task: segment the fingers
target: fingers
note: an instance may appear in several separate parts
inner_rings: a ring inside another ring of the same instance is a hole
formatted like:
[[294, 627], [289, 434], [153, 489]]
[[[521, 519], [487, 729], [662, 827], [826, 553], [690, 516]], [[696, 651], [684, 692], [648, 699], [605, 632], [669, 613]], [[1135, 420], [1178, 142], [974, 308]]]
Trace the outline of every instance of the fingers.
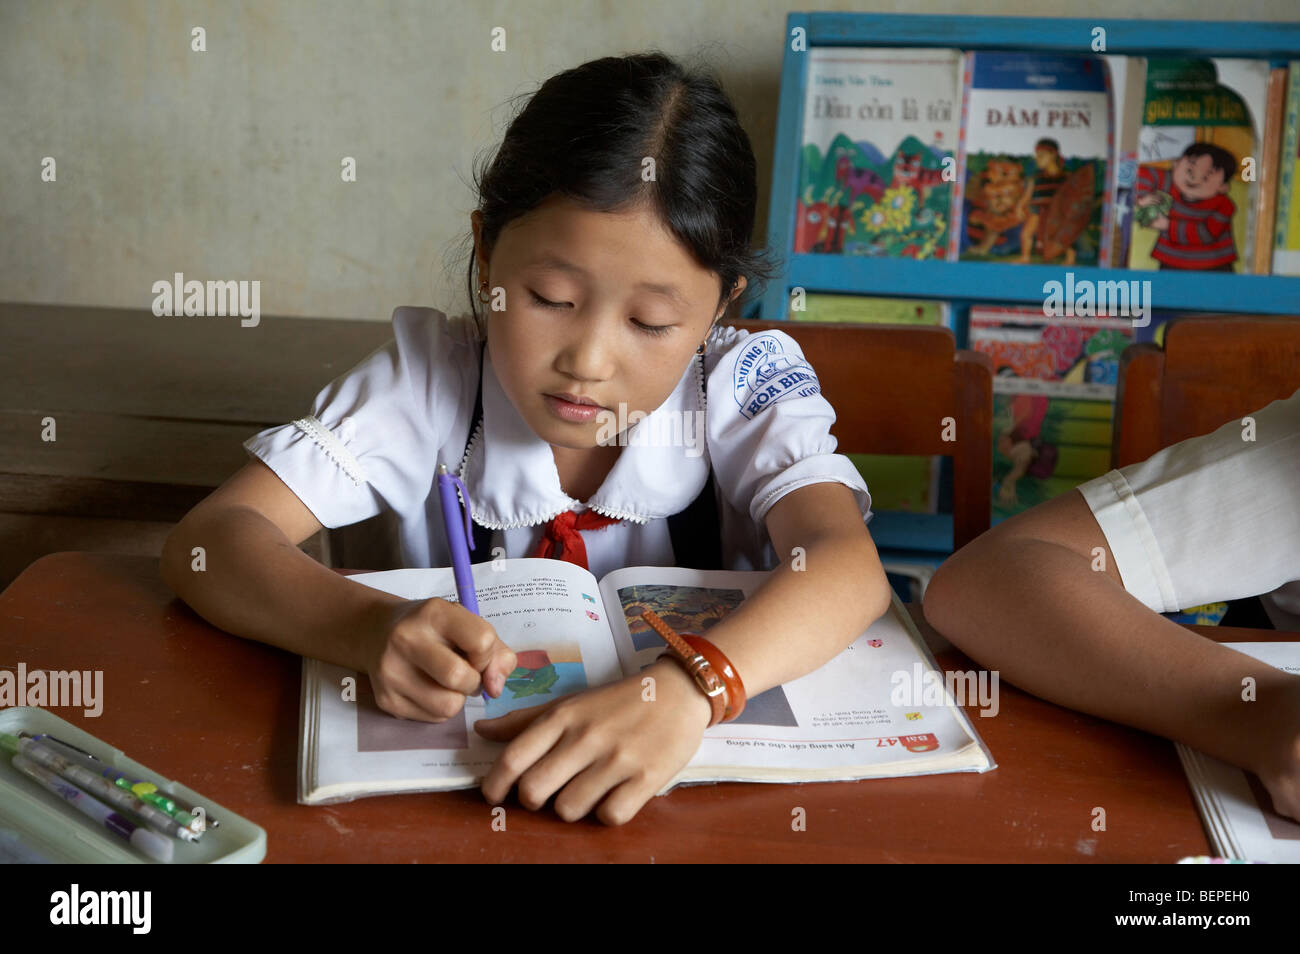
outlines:
[[404, 719], [434, 723], [444, 722], [458, 714], [464, 705], [465, 696], [442, 688], [413, 693], [389, 683], [375, 688], [375, 699], [380, 708], [392, 715]]
[[473, 725], [474, 730], [484, 738], [494, 741], [508, 741], [520, 733], [541, 715], [564, 700], [565, 696], [542, 704], [514, 710], [503, 715], [487, 719], [476, 720]]
[[554, 810], [564, 821], [573, 822], [584, 817], [601, 803], [596, 812], [598, 818], [607, 825], [620, 825], [631, 819], [654, 793], [643, 768], [621, 750], [616, 749], [601, 760], [591, 765], [568, 784], [555, 799]]
[[[520, 783], [519, 800], [529, 810], [539, 809], [561, 784], [590, 763], [592, 756], [588, 753], [584, 762], [582, 748], [591, 744], [591, 738], [584, 733], [578, 733], [576, 738], [569, 738], [558, 754], [564, 760], [558, 764], [569, 767], [569, 773], [560, 778], [561, 772], [548, 754], [566, 734], [562, 719], [556, 718], [554, 708], [535, 719], [527, 731], [518, 736], [506, 746], [481, 784], [481, 790], [489, 803], [496, 804], [502, 801], [516, 783]], [[550, 766], [537, 766], [545, 757]]]
[[595, 809], [597, 817], [606, 825], [617, 826], [631, 820], [657, 790], [644, 766], [630, 750], [601, 737], [601, 727], [590, 725], [560, 729], [554, 721], [536, 720], [534, 731], [518, 736], [499, 757], [480, 788], [489, 803], [498, 804], [517, 784], [519, 804], [533, 812], [542, 808], [553, 795], [556, 814], [567, 822], [577, 821]]
[[420, 639], [408, 646], [401, 637], [397, 637], [400, 650], [384, 656], [372, 678], [377, 703], [386, 711], [403, 718], [437, 722], [444, 721], [460, 712], [468, 695], [476, 693], [480, 683], [479, 674], [448, 646]]
[[430, 625], [451, 645], [461, 652], [475, 672], [482, 674], [483, 682], [491, 693], [499, 694], [506, 678], [513, 672], [517, 661], [516, 655], [501, 640], [490, 622], [459, 605], [433, 598], [420, 607], [417, 616]]
[[454, 691], [464, 696], [473, 695], [480, 691], [481, 681], [480, 673], [465, 659], [448, 646], [428, 639], [399, 640], [400, 654], [398, 660], [405, 663], [410, 672], [403, 672], [396, 659], [393, 672], [385, 674], [400, 680], [413, 680], [418, 685], [427, 680], [430, 688], [440, 687]]

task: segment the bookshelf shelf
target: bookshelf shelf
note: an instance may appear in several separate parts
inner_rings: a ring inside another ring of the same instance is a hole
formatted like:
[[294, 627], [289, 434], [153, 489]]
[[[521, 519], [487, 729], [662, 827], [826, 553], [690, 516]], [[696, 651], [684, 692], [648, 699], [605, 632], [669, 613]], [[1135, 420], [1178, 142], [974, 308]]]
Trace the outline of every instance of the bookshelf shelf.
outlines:
[[1151, 281], [1149, 301], [1155, 309], [1185, 311], [1221, 310], [1227, 312], [1282, 314], [1300, 313], [1300, 277], [1191, 273], [1172, 274], [1162, 271], [1050, 265], [1007, 265], [979, 262], [953, 262], [835, 255], [809, 254], [787, 256], [787, 289], [797, 287], [820, 292], [1034, 305], [1043, 304], [1045, 282], [1065, 282], [1066, 271], [1073, 273], [1074, 281], [1111, 282]]
[[1054, 18], [823, 13], [791, 14], [787, 19], [787, 37], [797, 25], [805, 28], [809, 45], [882, 46], [933, 46], [972, 49], [1032, 49], [1038, 51], [1089, 53], [1095, 27], [1105, 28], [1106, 47], [1103, 53], [1127, 55], [1214, 56], [1291, 59], [1300, 51], [1300, 23], [1192, 21], [1095, 18]]

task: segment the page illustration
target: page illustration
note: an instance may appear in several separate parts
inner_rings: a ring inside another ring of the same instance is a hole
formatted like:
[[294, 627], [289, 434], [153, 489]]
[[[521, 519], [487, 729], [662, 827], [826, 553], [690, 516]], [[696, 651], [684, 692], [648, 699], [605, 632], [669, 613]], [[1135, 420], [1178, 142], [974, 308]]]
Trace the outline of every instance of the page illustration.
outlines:
[[495, 718], [515, 710], [540, 705], [567, 694], [583, 691], [588, 687], [580, 650], [576, 643], [556, 642], [546, 648], [532, 649], [516, 649], [517, 666], [507, 679], [501, 696], [487, 700], [485, 718]]

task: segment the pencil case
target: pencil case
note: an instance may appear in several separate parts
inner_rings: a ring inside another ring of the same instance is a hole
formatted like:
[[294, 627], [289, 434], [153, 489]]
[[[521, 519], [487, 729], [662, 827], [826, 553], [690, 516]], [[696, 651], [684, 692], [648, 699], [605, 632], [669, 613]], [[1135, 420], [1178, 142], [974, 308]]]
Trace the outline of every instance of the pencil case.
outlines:
[[[16, 859], [60, 863], [156, 863], [52, 793], [16, 769], [7, 755], [0, 755], [0, 854]], [[209, 816], [219, 821], [219, 827], [207, 829], [196, 844], [175, 840], [173, 864], [232, 863], [259, 863], [266, 855], [266, 833], [262, 828], [195, 791], [165, 778], [94, 736], [40, 707], [17, 707], [0, 710], [0, 731], [15, 736], [22, 732], [46, 734], [91, 754], [109, 767], [156, 784], [160, 791], [204, 808]]]

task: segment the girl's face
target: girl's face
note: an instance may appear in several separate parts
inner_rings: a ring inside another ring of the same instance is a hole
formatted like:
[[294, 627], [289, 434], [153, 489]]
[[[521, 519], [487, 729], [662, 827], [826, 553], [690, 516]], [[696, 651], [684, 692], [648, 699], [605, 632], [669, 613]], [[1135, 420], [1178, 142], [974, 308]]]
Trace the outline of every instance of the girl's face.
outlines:
[[[489, 356], [504, 390], [532, 431], [552, 446], [581, 450], [596, 447], [603, 420], [623, 408], [622, 424], [634, 410], [648, 414], [658, 408], [678, 384], [694, 353], [726, 306], [718, 308], [719, 276], [701, 267], [650, 212], [597, 213], [554, 195], [527, 214], [507, 224], [487, 259], [480, 240], [481, 216], [476, 210], [471, 216], [480, 273], [494, 299], [486, 305]], [[589, 398], [610, 413], [579, 421], [553, 398], [565, 393], [574, 398]], [[495, 300], [503, 294], [504, 310], [493, 310]], [[744, 290], [743, 276], [732, 297]]]

